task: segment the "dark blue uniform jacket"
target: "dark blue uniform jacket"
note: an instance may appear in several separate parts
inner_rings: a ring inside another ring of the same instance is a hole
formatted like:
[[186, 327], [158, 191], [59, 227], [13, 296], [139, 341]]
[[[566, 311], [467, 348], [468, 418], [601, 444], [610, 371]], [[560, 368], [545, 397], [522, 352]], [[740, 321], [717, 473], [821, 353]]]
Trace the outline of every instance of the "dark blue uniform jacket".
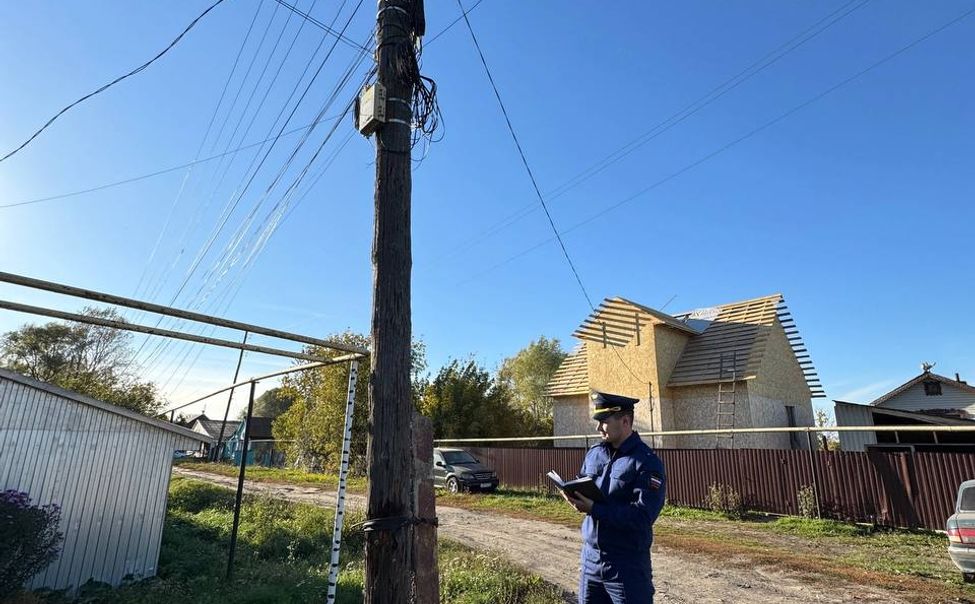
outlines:
[[582, 527], [585, 549], [590, 551], [582, 556], [592, 562], [594, 557], [603, 563], [638, 566], [649, 565], [649, 549], [652, 542], [652, 526], [664, 505], [665, 481], [663, 464], [650, 447], [634, 432], [614, 452], [608, 443], [601, 443], [589, 449], [582, 467], [582, 475], [590, 476], [606, 497], [607, 501], [595, 503], [589, 515], [585, 517]]

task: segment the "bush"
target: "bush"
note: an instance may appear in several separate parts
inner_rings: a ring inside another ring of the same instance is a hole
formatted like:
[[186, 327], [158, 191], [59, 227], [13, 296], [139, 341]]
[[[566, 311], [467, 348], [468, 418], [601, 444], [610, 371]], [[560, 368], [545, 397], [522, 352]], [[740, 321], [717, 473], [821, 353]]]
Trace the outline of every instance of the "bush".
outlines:
[[706, 507], [714, 512], [719, 513], [730, 519], [739, 519], [744, 516], [745, 510], [742, 498], [732, 486], [716, 483], [712, 483], [709, 487], [704, 503]]
[[816, 516], [816, 500], [813, 486], [809, 485], [804, 485], [797, 490], [797, 502], [799, 515], [805, 518], [812, 518]]
[[233, 509], [235, 498], [235, 492], [222, 487], [192, 481], [178, 477], [174, 477], [171, 482], [169, 496], [169, 504], [170, 508], [192, 513], [198, 513], [206, 509]]
[[42, 506], [31, 505], [29, 494], [13, 490], [8, 490], [0, 493], [0, 585], [0, 599], [4, 599], [22, 588], [26, 581], [44, 569], [57, 557], [63, 534], [58, 530], [60, 519], [60, 508], [54, 504]]

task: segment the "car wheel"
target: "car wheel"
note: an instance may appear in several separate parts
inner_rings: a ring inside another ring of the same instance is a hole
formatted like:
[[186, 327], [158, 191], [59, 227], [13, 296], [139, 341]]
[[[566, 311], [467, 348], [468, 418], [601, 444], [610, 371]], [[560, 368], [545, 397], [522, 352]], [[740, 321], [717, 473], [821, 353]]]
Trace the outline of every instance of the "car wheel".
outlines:
[[966, 583], [975, 583], [975, 573], [971, 572], [963, 572], [963, 581]]
[[459, 483], [455, 477], [449, 477], [446, 482], [446, 486], [447, 490], [451, 493], [459, 493]]

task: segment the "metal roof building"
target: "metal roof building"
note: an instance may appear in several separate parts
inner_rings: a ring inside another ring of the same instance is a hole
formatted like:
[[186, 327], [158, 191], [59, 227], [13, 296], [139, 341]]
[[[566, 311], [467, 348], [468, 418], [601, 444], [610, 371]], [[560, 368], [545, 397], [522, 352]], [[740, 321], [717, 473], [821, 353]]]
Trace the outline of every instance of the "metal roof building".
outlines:
[[117, 586], [127, 576], [142, 578], [156, 575], [174, 450], [192, 450], [211, 439], [181, 427], [5, 370], [0, 370], [0, 490], [12, 489], [28, 493], [34, 504], [57, 504], [61, 509], [61, 532], [65, 535], [59, 558], [30, 581], [28, 588], [74, 589], [91, 579]]

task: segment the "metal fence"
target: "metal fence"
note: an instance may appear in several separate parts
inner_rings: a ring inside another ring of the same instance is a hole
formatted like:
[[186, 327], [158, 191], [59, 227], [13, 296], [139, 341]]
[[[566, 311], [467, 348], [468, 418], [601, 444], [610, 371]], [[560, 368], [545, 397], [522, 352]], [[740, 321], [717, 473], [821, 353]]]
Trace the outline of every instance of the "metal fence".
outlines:
[[[944, 529], [946, 519], [953, 511], [958, 485], [965, 480], [975, 478], [975, 453], [901, 452], [847, 452], [747, 449], [715, 450], [685, 449], [657, 449], [666, 469], [668, 503], [691, 507], [705, 507], [709, 487], [714, 484], [726, 485], [735, 489], [748, 509], [776, 514], [799, 515], [799, 489], [811, 488], [821, 517], [893, 527]], [[582, 448], [515, 448], [467, 447], [476, 457], [495, 468], [503, 485], [548, 490], [552, 487], [545, 475], [553, 469], [564, 477], [576, 476], [586, 451]]]

